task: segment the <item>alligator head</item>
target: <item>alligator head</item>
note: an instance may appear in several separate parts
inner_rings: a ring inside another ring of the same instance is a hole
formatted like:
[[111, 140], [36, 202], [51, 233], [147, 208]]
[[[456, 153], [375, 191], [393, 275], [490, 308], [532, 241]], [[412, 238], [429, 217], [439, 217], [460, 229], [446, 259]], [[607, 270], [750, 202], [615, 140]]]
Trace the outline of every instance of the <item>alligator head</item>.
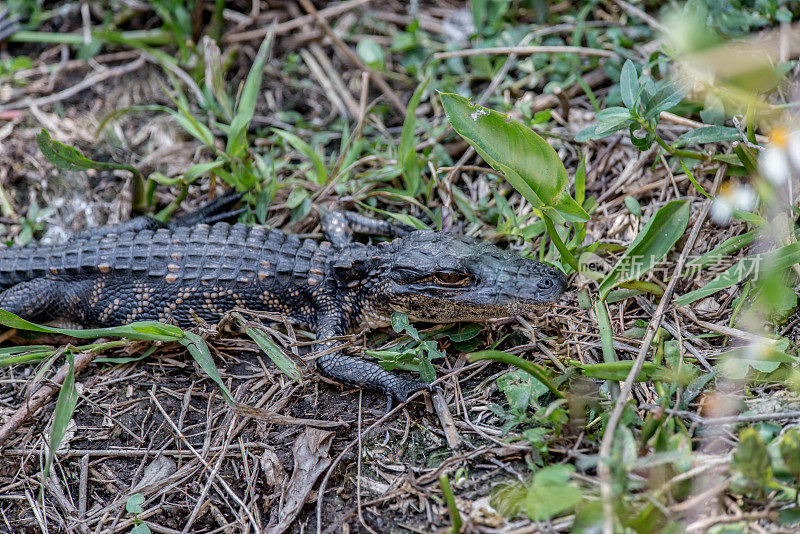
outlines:
[[343, 290], [350, 292], [349, 299], [362, 302], [362, 319], [373, 326], [386, 323], [394, 310], [405, 313], [413, 320], [440, 323], [464, 321], [477, 321], [538, 311], [561, 295], [566, 286], [566, 278], [557, 268], [524, 257], [471, 237], [431, 231], [417, 231], [380, 246], [350, 246], [341, 251], [334, 263], [334, 275]]

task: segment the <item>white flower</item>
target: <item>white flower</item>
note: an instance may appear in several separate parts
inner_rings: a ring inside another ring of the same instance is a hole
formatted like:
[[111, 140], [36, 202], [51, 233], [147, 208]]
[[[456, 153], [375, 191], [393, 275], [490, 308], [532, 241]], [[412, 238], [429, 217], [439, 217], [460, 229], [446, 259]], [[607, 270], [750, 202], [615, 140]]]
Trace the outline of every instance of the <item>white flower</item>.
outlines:
[[769, 143], [759, 156], [759, 170], [762, 176], [774, 185], [778, 186], [786, 183], [790, 179], [793, 171], [800, 174], [800, 130], [790, 130], [784, 127], [775, 127], [769, 133]]
[[713, 221], [718, 225], [726, 225], [729, 221], [733, 213], [733, 208], [725, 198], [720, 196], [714, 199], [710, 209], [710, 215]]
[[713, 221], [719, 225], [727, 225], [735, 210], [750, 211], [756, 207], [758, 199], [756, 194], [752, 187], [747, 184], [730, 183], [723, 185], [719, 194], [713, 201], [710, 211], [710, 215]]
[[784, 148], [774, 145], [770, 145], [762, 151], [759, 157], [759, 169], [762, 175], [774, 185], [780, 185], [786, 182], [790, 176], [791, 170], [787, 154]]

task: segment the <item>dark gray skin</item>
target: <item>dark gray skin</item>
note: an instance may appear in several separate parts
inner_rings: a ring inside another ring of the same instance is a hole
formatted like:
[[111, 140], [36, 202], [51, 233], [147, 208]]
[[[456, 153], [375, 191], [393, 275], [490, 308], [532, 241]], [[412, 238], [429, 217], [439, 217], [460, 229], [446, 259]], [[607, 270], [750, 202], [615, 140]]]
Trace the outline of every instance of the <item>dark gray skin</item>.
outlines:
[[[362, 328], [388, 325], [393, 311], [403, 311], [413, 320], [441, 323], [477, 321], [539, 311], [562, 294], [567, 282], [560, 270], [469, 237], [430, 231], [414, 231], [346, 212], [331, 212], [322, 220], [328, 242], [303, 241], [274, 230], [224, 222], [206, 223], [233, 217], [238, 212], [224, 212], [237, 198], [228, 196], [167, 226], [149, 218], [137, 218], [127, 223], [82, 234], [62, 245], [13, 247], [0, 250], [0, 307], [31, 321], [67, 320], [85, 327], [104, 327], [144, 320], [156, 320], [191, 328], [199, 319], [215, 323], [236, 306], [280, 313], [316, 331], [325, 349], [337, 346], [336, 337]], [[381, 390], [391, 399], [403, 400], [426, 385], [385, 370], [378, 364], [335, 350], [316, 359], [320, 374], [345, 384]], [[403, 236], [376, 246], [350, 242], [353, 230], [392, 237]]]

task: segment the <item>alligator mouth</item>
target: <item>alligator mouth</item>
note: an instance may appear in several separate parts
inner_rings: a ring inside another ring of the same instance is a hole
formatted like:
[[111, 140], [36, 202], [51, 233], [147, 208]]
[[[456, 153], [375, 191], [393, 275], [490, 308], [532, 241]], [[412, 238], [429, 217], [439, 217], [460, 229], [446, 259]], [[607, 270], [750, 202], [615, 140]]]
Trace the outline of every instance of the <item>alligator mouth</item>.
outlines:
[[411, 320], [435, 323], [472, 322], [477, 322], [489, 319], [494, 319], [518, 315], [537, 314], [543, 313], [549, 309], [551, 302], [541, 302], [531, 303], [515, 302], [507, 304], [473, 304], [467, 305], [462, 302], [437, 302], [427, 307], [407, 306], [396, 303], [389, 303], [392, 310], [406, 314]]

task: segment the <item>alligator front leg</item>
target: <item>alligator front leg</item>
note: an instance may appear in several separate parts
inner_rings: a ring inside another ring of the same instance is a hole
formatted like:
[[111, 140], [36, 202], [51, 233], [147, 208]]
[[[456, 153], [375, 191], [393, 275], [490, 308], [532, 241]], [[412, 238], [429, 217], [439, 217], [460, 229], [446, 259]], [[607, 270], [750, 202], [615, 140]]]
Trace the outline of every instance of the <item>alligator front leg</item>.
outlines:
[[[316, 361], [317, 369], [323, 376], [342, 383], [353, 386], [379, 390], [387, 396], [390, 409], [394, 399], [404, 403], [411, 394], [419, 390], [427, 388], [428, 384], [418, 380], [408, 379], [386, 370], [379, 364], [359, 358], [348, 356], [340, 349], [320, 356]], [[320, 321], [320, 327], [317, 334], [319, 340], [331, 339], [344, 333], [344, 329], [337, 325], [337, 319], [324, 317]], [[341, 345], [338, 341], [322, 341], [320, 349], [328, 349]]]
[[393, 238], [405, 236], [415, 229], [404, 224], [375, 219], [355, 212], [334, 210], [327, 213], [322, 217], [321, 226], [325, 237], [335, 248], [339, 249], [352, 242], [355, 233], [371, 236], [379, 236]]

